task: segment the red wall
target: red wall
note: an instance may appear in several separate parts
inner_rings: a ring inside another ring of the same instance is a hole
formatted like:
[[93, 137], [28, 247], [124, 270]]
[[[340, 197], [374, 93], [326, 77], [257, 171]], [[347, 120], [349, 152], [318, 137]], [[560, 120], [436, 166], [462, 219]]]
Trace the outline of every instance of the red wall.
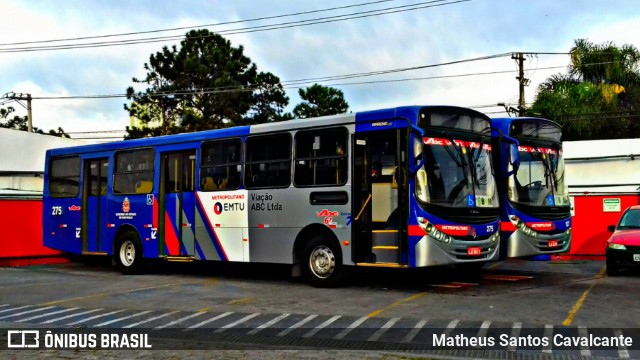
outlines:
[[15, 200], [0, 199], [0, 266], [15, 266], [57, 262], [65, 261], [59, 255], [62, 253], [47, 248], [42, 245], [42, 200], [29, 200], [25, 199]]
[[[61, 253], [42, 246], [42, 200], [10, 200], [0, 199], [0, 266], [13, 266], [59, 262], [67, 261], [59, 256]], [[572, 221], [572, 241], [569, 254], [559, 256], [583, 256], [604, 255], [607, 240], [610, 235], [606, 227], [617, 223], [623, 211], [630, 206], [640, 204], [640, 195], [580, 195], [574, 197], [574, 204], [575, 214]], [[619, 198], [621, 202], [621, 212], [603, 212], [603, 198]]]
[[[619, 219], [623, 211], [630, 206], [640, 204], [640, 194], [636, 195], [589, 195], [574, 196], [574, 204], [575, 214], [572, 220], [572, 241], [570, 251], [568, 255], [605, 255], [606, 242], [610, 235], [606, 228], [610, 225], [617, 225]], [[621, 205], [621, 212], [603, 212], [603, 198], [619, 198]]]

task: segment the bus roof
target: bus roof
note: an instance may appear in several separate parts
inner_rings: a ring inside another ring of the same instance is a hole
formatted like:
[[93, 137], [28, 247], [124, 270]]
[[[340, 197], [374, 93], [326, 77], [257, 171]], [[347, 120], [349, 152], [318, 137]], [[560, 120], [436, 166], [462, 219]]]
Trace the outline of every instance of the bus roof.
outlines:
[[500, 125], [507, 124], [507, 125], [514, 121], [524, 121], [529, 120], [541, 122], [545, 122], [551, 124], [553, 124], [559, 127], [560, 125], [556, 122], [552, 120], [544, 118], [532, 117], [508, 117], [504, 118], [491, 118], [492, 125], [493, 124]]
[[49, 156], [61, 156], [82, 153], [98, 152], [154, 146], [190, 142], [196, 142], [220, 138], [238, 137], [269, 132], [309, 128], [342, 124], [371, 122], [379, 119], [402, 118], [408, 118], [412, 119], [417, 117], [421, 109], [428, 108], [441, 108], [456, 109], [483, 114], [471, 109], [454, 106], [419, 106], [407, 106], [345, 114], [341, 114], [307, 119], [295, 119], [280, 122], [252, 125], [245, 125], [226, 128], [187, 133], [160, 136], [158, 137], [129, 140], [124, 140], [106, 143], [78, 146], [68, 148], [52, 149], [47, 152]]

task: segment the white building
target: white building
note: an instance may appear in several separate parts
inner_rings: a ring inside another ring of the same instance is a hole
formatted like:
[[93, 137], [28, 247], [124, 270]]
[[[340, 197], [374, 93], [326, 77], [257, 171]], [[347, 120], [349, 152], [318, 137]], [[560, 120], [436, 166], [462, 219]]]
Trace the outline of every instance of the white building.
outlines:
[[33, 196], [38, 197], [42, 195], [45, 160], [45, 153], [47, 149], [87, 144], [85, 141], [77, 140], [10, 129], [0, 128], [0, 197], [11, 197], [15, 196], [26, 197]]
[[566, 165], [566, 177], [570, 193], [575, 194], [602, 194], [606, 193], [625, 194], [635, 194], [640, 193], [640, 139], [617, 139], [615, 140], [603, 140], [571, 141], [563, 143], [563, 153]]

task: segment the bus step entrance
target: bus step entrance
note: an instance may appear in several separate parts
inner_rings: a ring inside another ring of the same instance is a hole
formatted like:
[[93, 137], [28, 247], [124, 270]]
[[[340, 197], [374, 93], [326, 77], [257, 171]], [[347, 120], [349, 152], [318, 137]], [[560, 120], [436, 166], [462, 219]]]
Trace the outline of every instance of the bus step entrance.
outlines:
[[376, 267], [395, 268], [408, 268], [408, 265], [404, 264], [392, 263], [373, 263], [359, 262], [361, 263], [356, 263], [356, 266], [369, 267]]
[[399, 253], [400, 255], [399, 242], [399, 234], [398, 230], [372, 230], [372, 252], [375, 258], [374, 263], [383, 264], [399, 264], [400, 260]]
[[195, 258], [194, 256], [167, 256], [166, 255], [165, 260], [172, 262], [192, 262], [196, 259]]
[[82, 255], [86, 255], [101, 256], [107, 256], [110, 255], [106, 252], [96, 252], [86, 251], [82, 251]]

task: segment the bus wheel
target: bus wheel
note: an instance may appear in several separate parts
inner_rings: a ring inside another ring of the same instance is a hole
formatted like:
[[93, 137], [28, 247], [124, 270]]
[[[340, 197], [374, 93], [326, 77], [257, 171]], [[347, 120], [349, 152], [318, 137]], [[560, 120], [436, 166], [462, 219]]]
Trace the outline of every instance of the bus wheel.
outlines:
[[339, 248], [332, 242], [326, 239], [322, 236], [314, 236], [307, 244], [303, 253], [303, 269], [306, 278], [309, 284], [316, 287], [335, 287], [340, 284], [343, 276], [342, 256]]
[[123, 274], [128, 275], [137, 274], [141, 272], [143, 259], [142, 258], [142, 248], [137, 236], [134, 232], [124, 232], [118, 239], [115, 255], [117, 266]]

